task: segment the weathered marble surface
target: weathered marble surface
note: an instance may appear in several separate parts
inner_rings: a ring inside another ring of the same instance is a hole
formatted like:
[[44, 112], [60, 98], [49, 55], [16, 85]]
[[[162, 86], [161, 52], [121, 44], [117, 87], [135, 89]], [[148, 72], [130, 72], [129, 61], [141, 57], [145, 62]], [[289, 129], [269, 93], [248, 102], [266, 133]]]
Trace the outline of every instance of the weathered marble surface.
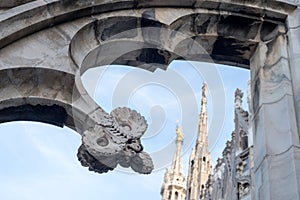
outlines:
[[28, 2], [35, 1], [33, 0], [11, 0], [7, 1], [1, 1], [0, 4], [0, 8], [9, 8], [17, 6], [28, 3]]
[[299, 168], [296, 159], [299, 146], [299, 123], [297, 123], [297, 117], [299, 117], [299, 109], [297, 110], [295, 102], [296, 92], [292, 82], [299, 81], [297, 75], [292, 72], [296, 70], [291, 63], [295, 54], [290, 54], [289, 49], [291, 44], [299, 42], [299, 37], [292, 40], [288, 36], [289, 29], [279, 27], [273, 32], [271, 40], [265, 41], [261, 41], [251, 61], [252, 98], [253, 114], [252, 120], [254, 133], [254, 162], [256, 199], [299, 199], [299, 175], [297, 168]]
[[[255, 176], [257, 181], [256, 199], [299, 199], [300, 193], [299, 161], [298, 156], [300, 117], [300, 70], [298, 66], [300, 61], [300, 13], [298, 0], [255, 1], [229, 0], [222, 1], [176, 0], [172, 1], [162, 0], [147, 1], [121, 0], [117, 1], [103, 0], [72, 1], [62, 0], [42, 0], [30, 1], [15, 0], [0, 2], [0, 121], [18, 120], [13, 113], [22, 112], [19, 119], [37, 120], [62, 126], [66, 125], [81, 133], [84, 139], [88, 129], [93, 135], [99, 131], [97, 127], [106, 119], [112, 117], [94, 102], [82, 85], [80, 77], [82, 73], [92, 67], [103, 64], [128, 64], [152, 71], [158, 68], [165, 69], [172, 60], [177, 59], [199, 60], [227, 64], [251, 69], [252, 100], [253, 113], [251, 113], [254, 133]], [[118, 156], [112, 163], [117, 162], [126, 167], [131, 166], [134, 170], [144, 173], [150, 172], [151, 162], [148, 156], [135, 149], [136, 156]], [[104, 172], [114, 167], [114, 165], [103, 167], [106, 158], [99, 156], [86, 146], [79, 150], [79, 156], [82, 163], [94, 170]], [[280, 159], [290, 161], [281, 165]], [[42, 112], [47, 112], [48, 116], [43, 117]], [[117, 59], [111, 54], [120, 54]], [[135, 144], [139, 144], [139, 135]], [[120, 129], [125, 135], [129, 133]], [[33, 119], [32, 114], [39, 117]], [[58, 119], [58, 115], [65, 116]], [[113, 119], [116, 124], [119, 120]], [[141, 164], [137, 168], [136, 163]]]

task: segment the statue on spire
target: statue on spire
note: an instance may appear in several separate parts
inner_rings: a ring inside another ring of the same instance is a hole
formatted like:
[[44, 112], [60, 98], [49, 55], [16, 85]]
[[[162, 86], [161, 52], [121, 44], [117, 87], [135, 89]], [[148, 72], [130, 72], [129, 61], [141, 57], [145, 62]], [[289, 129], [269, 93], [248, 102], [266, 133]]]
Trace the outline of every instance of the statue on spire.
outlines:
[[207, 85], [204, 81], [202, 88], [202, 97], [206, 97], [207, 95]]
[[208, 87], [206, 83], [204, 81], [203, 83], [202, 89], [202, 93], [201, 108], [201, 113], [203, 114], [207, 112], [207, 104], [206, 106], [207, 102], [207, 95]]
[[183, 141], [184, 134], [183, 133], [182, 127], [177, 125], [176, 133], [177, 135], [177, 141]]
[[242, 107], [242, 103], [243, 93], [238, 87], [235, 92], [235, 104], [236, 108], [241, 108]]

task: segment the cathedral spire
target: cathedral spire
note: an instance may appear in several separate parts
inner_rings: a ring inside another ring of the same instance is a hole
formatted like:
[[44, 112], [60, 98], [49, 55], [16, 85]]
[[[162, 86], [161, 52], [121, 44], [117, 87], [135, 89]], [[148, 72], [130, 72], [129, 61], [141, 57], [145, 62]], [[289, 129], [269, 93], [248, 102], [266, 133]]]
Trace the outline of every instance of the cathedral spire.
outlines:
[[183, 135], [182, 127], [177, 124], [176, 131], [176, 150], [170, 171], [167, 169], [165, 176], [164, 184], [163, 184], [161, 192], [162, 198], [162, 200], [186, 200], [186, 181], [185, 177], [183, 173], [182, 160], [182, 148], [184, 133]]
[[190, 157], [187, 187], [187, 200], [199, 200], [201, 192], [205, 189], [205, 185], [208, 179], [212, 172], [212, 165], [211, 156], [208, 147], [208, 124], [207, 101], [207, 94], [208, 88], [206, 83], [203, 83], [202, 92], [201, 107], [201, 111], [199, 117], [198, 131], [198, 135], [195, 147], [193, 149], [192, 153]]

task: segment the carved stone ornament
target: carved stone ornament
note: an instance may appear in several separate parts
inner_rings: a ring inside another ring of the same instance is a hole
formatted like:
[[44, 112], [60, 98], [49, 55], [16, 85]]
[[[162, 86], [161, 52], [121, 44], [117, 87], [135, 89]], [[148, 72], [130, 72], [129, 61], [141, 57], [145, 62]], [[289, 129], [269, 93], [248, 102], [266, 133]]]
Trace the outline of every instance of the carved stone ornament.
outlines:
[[245, 168], [247, 164], [247, 162], [243, 160], [239, 157], [238, 156], [236, 163], [237, 163], [236, 168], [236, 172], [237, 176], [242, 177], [245, 170]]
[[78, 158], [82, 165], [89, 168], [90, 171], [94, 171], [98, 173], [105, 173], [115, 168], [118, 164], [126, 168], [130, 167], [136, 172], [144, 174], [150, 174], [154, 167], [149, 154], [143, 152], [143, 147], [140, 140], [141, 137], [147, 129], [147, 123], [144, 117], [135, 111], [128, 108], [117, 108], [111, 112], [112, 113], [101, 117], [101, 122], [83, 132], [82, 137], [82, 144], [78, 151]]
[[240, 199], [245, 196], [249, 194], [250, 190], [250, 184], [247, 182], [243, 183], [239, 183], [238, 189], [239, 199]]
[[235, 92], [235, 104], [236, 108], [241, 108], [242, 107], [242, 103], [243, 93], [238, 87]]

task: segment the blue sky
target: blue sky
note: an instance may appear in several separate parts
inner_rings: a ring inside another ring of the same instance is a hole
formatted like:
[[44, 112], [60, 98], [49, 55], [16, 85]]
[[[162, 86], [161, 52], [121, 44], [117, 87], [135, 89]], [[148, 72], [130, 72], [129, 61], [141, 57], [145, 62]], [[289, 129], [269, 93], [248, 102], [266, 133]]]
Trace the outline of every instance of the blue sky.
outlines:
[[[233, 128], [233, 121], [234, 91], [238, 87], [244, 91], [244, 108], [247, 108], [246, 100], [249, 75], [248, 70], [205, 63], [191, 63], [178, 61], [171, 63], [167, 71], [158, 70], [153, 73], [131, 67], [117, 66], [103, 67], [88, 71], [83, 77], [84, 85], [96, 102], [108, 112], [118, 106], [128, 106], [137, 110], [144, 115], [147, 120], [149, 127], [142, 141], [145, 148], [153, 157], [156, 168], [151, 175], [140, 175], [121, 168], [106, 174], [96, 174], [81, 166], [76, 157], [77, 149], [80, 145], [81, 141], [80, 135], [67, 128], [60, 128], [45, 124], [33, 122], [14, 122], [1, 124], [0, 156], [1, 160], [0, 171], [0, 199], [7, 200], [68, 200], [87, 199], [92, 200], [101, 199], [114, 200], [125, 199], [136, 200], [140, 199], [149, 200], [161, 199], [160, 192], [165, 168], [169, 166], [173, 157], [175, 135], [176, 119], [182, 124], [186, 139], [184, 149], [183, 159], [186, 164], [196, 136], [197, 119], [200, 109], [201, 89], [203, 80], [209, 83], [209, 97], [208, 105], [210, 128], [210, 147], [214, 162], [221, 154], [226, 140], [230, 139]], [[213, 116], [220, 123], [219, 117], [225, 117], [225, 123], [218, 124], [212, 120]], [[226, 108], [224, 116], [220, 116], [222, 112], [218, 110], [221, 106]], [[215, 131], [218, 126], [222, 127], [221, 131]], [[187, 165], [185, 165], [185, 173], [187, 174]], [[226, 94], [223, 99], [222, 93]]]

